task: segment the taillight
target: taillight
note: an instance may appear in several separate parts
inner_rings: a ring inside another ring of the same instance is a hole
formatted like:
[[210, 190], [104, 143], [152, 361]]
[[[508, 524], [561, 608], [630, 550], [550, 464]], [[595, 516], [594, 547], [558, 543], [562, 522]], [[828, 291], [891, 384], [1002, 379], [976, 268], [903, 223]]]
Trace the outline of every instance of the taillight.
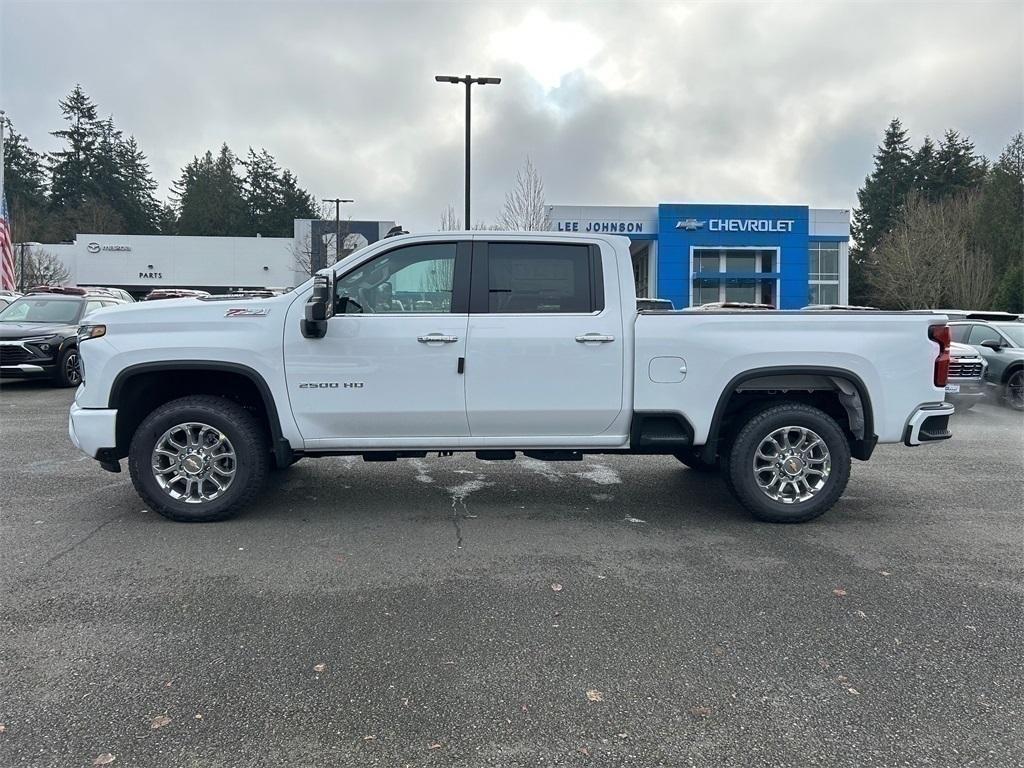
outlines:
[[939, 353], [935, 360], [933, 381], [936, 387], [945, 387], [948, 380], [950, 360], [949, 354], [951, 338], [949, 325], [933, 325], [929, 327], [928, 336], [939, 345]]

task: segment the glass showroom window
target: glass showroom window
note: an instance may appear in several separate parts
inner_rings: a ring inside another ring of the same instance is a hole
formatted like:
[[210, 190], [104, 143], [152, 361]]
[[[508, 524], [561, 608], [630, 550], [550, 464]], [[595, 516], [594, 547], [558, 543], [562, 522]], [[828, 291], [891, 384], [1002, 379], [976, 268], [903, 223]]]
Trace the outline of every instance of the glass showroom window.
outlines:
[[839, 304], [839, 243], [831, 242], [811, 242], [809, 246], [809, 304]]
[[775, 278], [759, 279], [753, 275], [775, 273], [778, 262], [778, 249], [742, 248], [695, 248], [692, 252], [692, 276], [691, 307], [714, 302], [774, 303]]

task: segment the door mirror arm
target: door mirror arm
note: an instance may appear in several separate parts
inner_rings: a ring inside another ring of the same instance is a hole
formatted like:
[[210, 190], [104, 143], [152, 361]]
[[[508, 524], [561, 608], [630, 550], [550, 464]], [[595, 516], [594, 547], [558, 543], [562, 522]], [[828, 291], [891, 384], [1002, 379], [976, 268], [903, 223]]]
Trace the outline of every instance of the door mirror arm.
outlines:
[[303, 336], [307, 338], [322, 338], [326, 335], [328, 326], [327, 322], [334, 314], [334, 275], [332, 270], [327, 270], [315, 275], [312, 293], [305, 306], [305, 316], [301, 323], [301, 331]]

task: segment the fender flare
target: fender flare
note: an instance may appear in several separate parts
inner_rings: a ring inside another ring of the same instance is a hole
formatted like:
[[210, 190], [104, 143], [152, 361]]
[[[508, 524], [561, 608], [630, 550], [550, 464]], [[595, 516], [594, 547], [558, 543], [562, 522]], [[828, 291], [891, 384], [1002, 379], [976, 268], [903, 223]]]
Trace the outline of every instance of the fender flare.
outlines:
[[859, 375], [847, 369], [819, 366], [769, 366], [743, 371], [732, 378], [721, 393], [715, 408], [707, 439], [700, 453], [702, 459], [708, 462], [714, 461], [718, 446], [720, 432], [726, 408], [736, 389], [746, 381], [767, 376], [780, 375], [814, 375], [847, 381], [854, 387], [860, 399], [864, 412], [864, 438], [851, 440], [851, 452], [854, 457], [866, 461], [870, 456], [877, 442], [877, 437], [873, 429], [873, 410], [867, 387]]
[[290, 443], [283, 435], [279, 416], [275, 401], [269, 387], [261, 374], [253, 368], [242, 364], [224, 361], [196, 360], [176, 360], [172, 361], [152, 361], [131, 365], [119, 371], [112, 384], [108, 398], [108, 408], [117, 409], [125, 383], [134, 375], [159, 371], [170, 371], [193, 370], [226, 372], [244, 376], [252, 382], [259, 393], [265, 409], [270, 430], [272, 450], [278, 467], [286, 467], [292, 462], [293, 450]]

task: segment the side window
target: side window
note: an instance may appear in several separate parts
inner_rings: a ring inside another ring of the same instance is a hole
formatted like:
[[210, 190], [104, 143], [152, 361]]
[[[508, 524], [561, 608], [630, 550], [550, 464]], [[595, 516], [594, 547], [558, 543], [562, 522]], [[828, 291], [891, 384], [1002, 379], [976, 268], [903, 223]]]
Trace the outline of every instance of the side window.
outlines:
[[457, 247], [456, 243], [428, 243], [400, 248], [385, 253], [362, 265], [337, 280], [335, 310], [336, 314], [394, 314], [451, 313]]
[[96, 310], [109, 305], [107, 302], [96, 300], [91, 300], [86, 302], [85, 310], [83, 314], [83, 318], [87, 316]]
[[1001, 336], [993, 329], [984, 325], [973, 325], [969, 338], [969, 343], [973, 345], [980, 345], [983, 341], [992, 340], [1001, 340]]
[[600, 277], [597, 270], [592, 268], [591, 249], [586, 245], [490, 242], [488, 246], [488, 294], [487, 305], [489, 313], [589, 313], [603, 308], [592, 287]]
[[951, 341], [958, 343], [967, 343], [967, 339], [971, 326], [967, 325], [950, 325], [950, 329]]

